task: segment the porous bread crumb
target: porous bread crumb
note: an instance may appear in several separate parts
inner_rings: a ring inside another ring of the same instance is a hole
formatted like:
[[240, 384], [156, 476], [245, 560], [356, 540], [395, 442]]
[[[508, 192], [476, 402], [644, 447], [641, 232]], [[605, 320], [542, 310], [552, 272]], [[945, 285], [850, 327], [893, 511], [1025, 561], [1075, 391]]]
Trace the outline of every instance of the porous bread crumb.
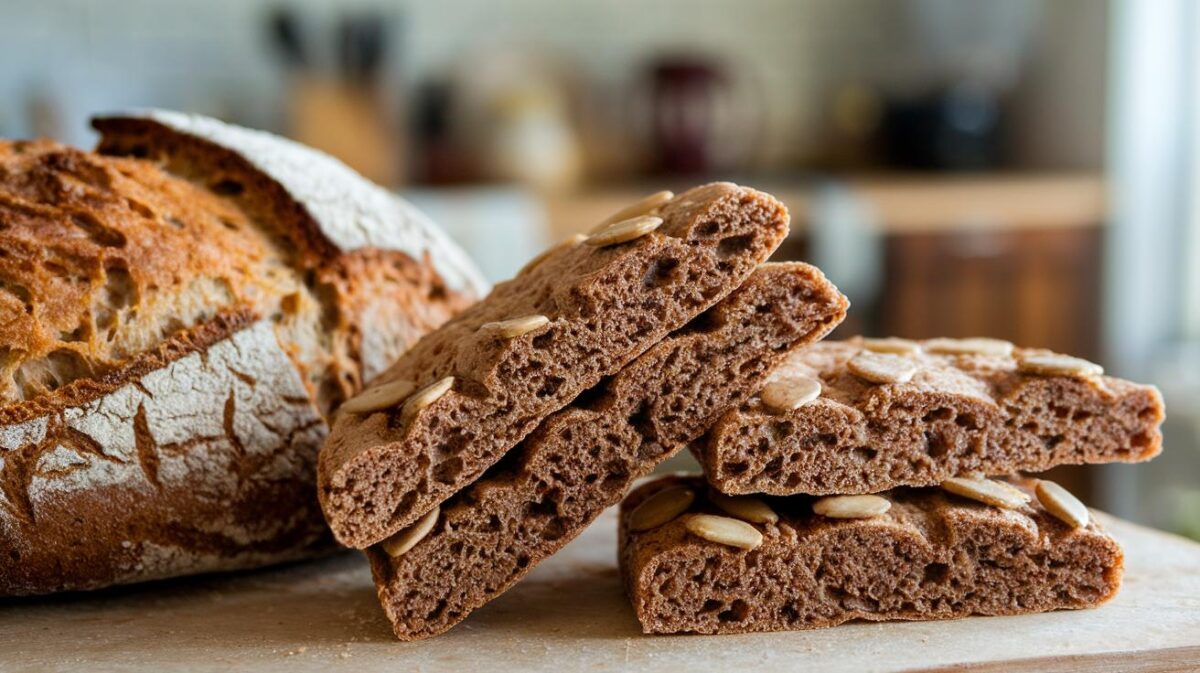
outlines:
[[1064, 464], [1148, 461], [1162, 449], [1163, 399], [1156, 388], [1114, 378], [1030, 375], [1018, 372], [1017, 359], [1036, 350], [1018, 349], [1008, 355], [938, 355], [923, 350], [901, 357], [912, 360], [919, 369], [908, 383], [879, 385], [855, 377], [847, 364], [862, 351], [860, 339], [819, 343], [796, 353], [780, 370], [787, 376], [810, 376], [823, 381], [821, 397], [782, 415], [754, 400], [726, 414], [703, 439], [691, 446], [712, 485], [725, 493], [839, 495], [872, 493], [900, 486], [934, 486], [949, 478], [973, 472], [990, 475], [1041, 471]]

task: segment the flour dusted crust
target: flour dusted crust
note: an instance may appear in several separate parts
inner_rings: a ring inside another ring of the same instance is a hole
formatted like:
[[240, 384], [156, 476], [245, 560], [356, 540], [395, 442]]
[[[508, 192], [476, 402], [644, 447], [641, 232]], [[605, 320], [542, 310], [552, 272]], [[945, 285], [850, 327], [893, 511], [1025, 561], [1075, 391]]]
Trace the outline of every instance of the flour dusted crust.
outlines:
[[[318, 195], [287, 191], [317, 186], [294, 180], [285, 187], [239, 153], [145, 120], [111, 119], [101, 124], [103, 154], [86, 153], [47, 141], [0, 142], [0, 505], [0, 526], [11, 553], [0, 560], [0, 593], [36, 593], [97, 587], [187, 573], [257, 566], [325, 552], [333, 548], [315, 498], [315, 455], [327, 429], [323, 416], [422, 336], [475, 299], [468, 261], [447, 281], [431, 261], [437, 233], [394, 203], [374, 218], [360, 213], [339, 219], [342, 227], [417, 223], [405, 251], [368, 246], [347, 252], [329, 239], [303, 203], [320, 205], [322, 221], [333, 221], [338, 203], [328, 194], [370, 191], [349, 171], [321, 171]], [[304, 151], [264, 134], [249, 134], [256, 142], [241, 148], [267, 167], [277, 143], [296, 169]], [[190, 119], [196, 126], [226, 129], [234, 139], [243, 135], [232, 127]], [[407, 240], [402, 226], [374, 243]]]
[[1011, 355], [942, 355], [924, 350], [902, 357], [915, 363], [918, 371], [908, 383], [874, 384], [855, 375], [846, 365], [864, 347], [861, 339], [822, 343], [797, 352], [775, 375], [814, 377], [822, 382], [821, 397], [787, 413], [774, 412], [757, 399], [727, 413], [693, 448], [713, 486], [726, 493], [810, 494], [814, 495], [871, 493], [899, 486], [929, 486], [970, 471], [999, 476], [1019, 471], [1039, 472], [1058, 465], [1146, 461], [1161, 453], [1163, 401], [1156, 388], [1110, 377], [1045, 376], [1018, 372], [1018, 359], [1041, 350], [1016, 348]]
[[101, 132], [100, 153], [150, 158], [172, 173], [218, 194], [240, 207], [271, 240], [285, 263], [301, 275], [318, 318], [282, 336], [288, 342], [310, 345], [300, 359], [310, 386], [316, 390], [322, 411], [329, 411], [396, 360], [417, 339], [488, 292], [489, 286], [464, 252], [422, 214], [405, 201], [356, 174], [343, 163], [319, 151], [264, 132], [242, 128], [202, 116], [162, 110], [146, 110], [94, 118], [93, 125]]
[[98, 129], [111, 136], [102, 147], [122, 147], [130, 138], [118, 142], [117, 135], [170, 132], [195, 139], [233, 152], [282, 187], [311, 217], [327, 241], [342, 252], [371, 248], [403, 252], [413, 260], [429, 262], [450, 289], [476, 296], [486, 294], [489, 286], [467, 255], [441, 230], [412, 205], [359, 175], [340, 161], [317, 150], [269, 133], [228, 124], [210, 117], [158, 109], [149, 109], [96, 117], [94, 123]]
[[843, 319], [848, 302], [818, 270], [803, 263], [763, 265], [737, 290], [689, 324], [653, 346], [606, 382], [547, 418], [494, 469], [443, 504], [441, 518], [434, 530], [401, 556], [393, 557], [380, 545], [368, 550], [381, 602], [398, 638], [411, 641], [442, 633], [512, 586], [543, 560], [558, 551], [626, 492], [630, 484], [701, 433], [723, 410], [744, 400], [789, 349], [820, 339]]
[[86, 589], [191, 573], [230, 569], [300, 558], [330, 548], [330, 541], [309, 491], [317, 450], [327, 430], [296, 371], [279, 346], [270, 324], [241, 314], [223, 315], [199, 329], [180, 334], [101, 380], [74, 384], [89, 389], [72, 401], [70, 388], [57, 407], [31, 419], [3, 425], [0, 431], [0, 542], [7, 553], [0, 557], [0, 594], [12, 595]]
[[[748, 551], [702, 539], [686, 530], [687, 517], [698, 513], [728, 516], [709, 502], [702, 478], [674, 476], [644, 484], [627, 497], [621, 507], [619, 560], [626, 590], [644, 632], [714, 634], [796, 630], [834, 626], [853, 620], [936, 620], [978, 615], [1009, 615], [1095, 607], [1112, 598], [1120, 588], [1124, 555], [1119, 545], [1094, 522], [1074, 530], [1043, 509], [1035, 499], [1021, 509], [1005, 511], [933, 489], [899, 489], [885, 494], [893, 503], [886, 514], [864, 519], [830, 519], [812, 513], [811, 499], [800, 496], [767, 500], [780, 517], [776, 523], [753, 524], [764, 536], [760, 546]], [[655, 493], [680, 484], [693, 488], [698, 495], [690, 510], [667, 524], [641, 532], [632, 532], [627, 525], [631, 511]], [[1019, 481], [1016, 485], [1029, 494], [1032, 483]]]
[[[633, 241], [608, 246], [566, 245], [518, 277], [496, 286], [490, 295], [414, 345], [380, 380], [408, 380], [420, 387], [453, 376], [453, 389], [409, 421], [400, 404], [367, 414], [340, 414], [320, 457], [318, 480], [323, 511], [339, 542], [359, 549], [378, 542], [401, 529], [474, 480], [552, 413], [738, 287], [786, 236], [788, 218], [785, 207], [771, 196], [729, 183], [713, 183], [683, 193], [661, 208], [662, 225]], [[507, 339], [483, 325], [533, 315], [545, 315], [550, 323], [525, 336]]]

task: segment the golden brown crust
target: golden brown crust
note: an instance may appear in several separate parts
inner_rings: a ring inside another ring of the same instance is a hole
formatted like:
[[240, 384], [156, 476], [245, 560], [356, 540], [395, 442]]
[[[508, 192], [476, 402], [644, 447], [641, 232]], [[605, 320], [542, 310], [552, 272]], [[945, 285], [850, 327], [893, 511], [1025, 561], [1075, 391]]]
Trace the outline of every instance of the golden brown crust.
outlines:
[[[306, 208], [301, 197], [288, 191], [277, 176], [268, 174], [251, 158], [213, 141], [170, 126], [152, 116], [97, 117], [92, 123], [103, 135], [97, 151], [103, 154], [134, 156], [154, 161], [166, 170], [235, 204], [267, 236], [285, 264], [303, 283], [279, 309], [300, 305], [315, 313], [290, 329], [302, 336], [316, 331], [322, 340], [320, 347], [292, 353], [326, 414], [406, 350], [416, 340], [479, 298], [472, 288], [449, 286], [428, 258], [415, 259], [407, 252], [375, 246], [343, 249], [330, 239], [322, 223]], [[362, 204], [347, 204], [347, 210], [366, 207]], [[224, 128], [227, 132], [244, 133], [243, 129]], [[374, 186], [354, 185], [368, 190]], [[287, 165], [287, 169], [305, 168]]]
[[[1112, 598], [1120, 588], [1124, 552], [1094, 521], [1084, 528], [1071, 529], [1035, 502], [1019, 510], [996, 509], [933, 489], [901, 489], [885, 494], [893, 503], [888, 513], [868, 519], [830, 519], [811, 512], [811, 499], [801, 496], [768, 500], [779, 516], [778, 523], [754, 524], [764, 537], [758, 549], [746, 551], [696, 537], [684, 526], [690, 513], [726, 514], [704, 498], [706, 486], [700, 477], [666, 477], [640, 486], [622, 502], [619, 559], [627, 591], [643, 629], [647, 633], [735, 633], [823, 628], [858, 619], [871, 621], [951, 619], [972, 615], [1004, 615], [1094, 607]], [[635, 533], [627, 525], [630, 512], [655, 492], [684, 483], [700, 495], [688, 513], [660, 527]], [[1018, 487], [1030, 492], [1030, 482], [1017, 482]]]
[[[724, 182], [691, 189], [662, 208], [663, 225], [634, 241], [602, 248], [584, 244], [563, 248], [519, 277], [497, 286], [490, 295], [420, 341], [380, 378], [409, 380], [422, 387], [446, 377], [454, 376], [454, 389], [409, 423], [400, 405], [367, 414], [340, 416], [322, 453], [318, 476], [321, 504], [336, 538], [345, 545], [362, 548], [374, 544], [403, 528], [478, 477], [550, 414], [732, 291], [777, 247], [787, 232], [786, 208], [771, 196]], [[551, 323], [528, 335], [506, 340], [482, 325], [529, 315], [546, 315]]]
[[[0, 142], [0, 307], [0, 405], [35, 398], [80, 378], [99, 378], [133, 356], [156, 345], [179, 328], [199, 324], [220, 311], [257, 296], [281, 296], [291, 289], [285, 281], [276, 279], [283, 267], [267, 241], [252, 228], [244, 215], [214, 195], [176, 179], [143, 162], [99, 157], [46, 141]], [[259, 313], [270, 313], [270, 301], [249, 302]]]
[[863, 347], [859, 338], [842, 342], [823, 342], [799, 352], [776, 374], [815, 377], [823, 383], [821, 397], [790, 412], [776, 413], [755, 399], [725, 415], [706, 437], [692, 447], [712, 484], [726, 493], [810, 494], [814, 495], [870, 493], [900, 486], [930, 486], [957, 475], [978, 471], [997, 476], [1019, 471], [1037, 472], [1066, 464], [1146, 461], [1162, 450], [1163, 399], [1156, 388], [1110, 377], [1037, 376], [1017, 371], [1019, 357], [1041, 351], [1017, 348], [1012, 355], [958, 356], [922, 352], [903, 357], [916, 363], [918, 371], [909, 383], [875, 385], [853, 374], [846, 365]]

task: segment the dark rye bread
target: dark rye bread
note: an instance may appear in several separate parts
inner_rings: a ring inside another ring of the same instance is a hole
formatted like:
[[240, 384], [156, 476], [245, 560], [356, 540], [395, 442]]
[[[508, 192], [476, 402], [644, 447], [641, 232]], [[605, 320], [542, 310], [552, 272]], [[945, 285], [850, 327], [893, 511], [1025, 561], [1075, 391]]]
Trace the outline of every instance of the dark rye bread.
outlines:
[[[629, 531], [629, 513], [654, 493], [683, 483], [698, 493], [689, 513], [726, 514], [706, 501], [704, 481], [698, 477], [668, 477], [641, 486], [626, 498], [621, 508], [619, 561], [627, 592], [644, 633], [694, 633], [713, 634], [795, 630], [827, 627], [858, 619], [867, 621], [952, 619], [972, 615], [1006, 615], [1095, 607], [1112, 598], [1120, 588], [1124, 552], [1095, 522], [1074, 530], [1033, 502], [1017, 511], [995, 508], [932, 489], [901, 489], [887, 494], [893, 505], [887, 513], [868, 519], [831, 519], [811, 513], [810, 499], [802, 496], [768, 501], [780, 517], [777, 523], [753, 525], [764, 535], [761, 546], [748, 551], [703, 539], [686, 530], [687, 513], [657, 528], [636, 533]], [[1016, 485], [1029, 492], [1029, 482]]]
[[682, 329], [668, 336], [611, 378], [551, 416], [481, 479], [446, 502], [434, 530], [401, 556], [391, 557], [382, 545], [367, 550], [382, 604], [398, 638], [409, 641], [441, 634], [516, 583], [534, 567], [574, 538], [607, 507], [617, 503], [632, 482], [696, 437], [724, 409], [741, 403], [789, 349], [820, 339], [843, 319], [848, 302], [816, 268], [798, 263], [763, 265], [744, 285]]
[[848, 370], [846, 362], [862, 350], [861, 338], [840, 342], [824, 342], [795, 353], [774, 377], [803, 376], [818, 378], [822, 384], [821, 397], [790, 412], [776, 413], [756, 398], [724, 415], [706, 436], [691, 446], [712, 486], [729, 494], [815, 495], [872, 493], [900, 486], [930, 486], [952, 477], [975, 471], [990, 475], [1044, 471], [1057, 465], [1145, 461], [1159, 454], [1162, 447], [1163, 400], [1156, 388], [1110, 377], [1050, 376], [1017, 372], [1017, 358], [1043, 351], [1017, 348], [1012, 355], [939, 355], [925, 350], [910, 356], [919, 367], [911, 382], [879, 385], [865, 381]]
[[[421, 387], [453, 375], [452, 389], [408, 422], [400, 404], [366, 414], [340, 413], [320, 456], [318, 479], [322, 508], [338, 541], [361, 549], [394, 534], [473, 481], [552, 413], [737, 288], [783, 239], [789, 227], [785, 206], [769, 195], [727, 183], [713, 183], [681, 194], [660, 208], [664, 223], [656, 230], [629, 242], [603, 247], [583, 243], [561, 246], [530, 269], [495, 287], [490, 295], [420, 341], [376, 382], [410, 381]], [[550, 323], [520, 337], [507, 339], [482, 325], [531, 315], [545, 315]]]

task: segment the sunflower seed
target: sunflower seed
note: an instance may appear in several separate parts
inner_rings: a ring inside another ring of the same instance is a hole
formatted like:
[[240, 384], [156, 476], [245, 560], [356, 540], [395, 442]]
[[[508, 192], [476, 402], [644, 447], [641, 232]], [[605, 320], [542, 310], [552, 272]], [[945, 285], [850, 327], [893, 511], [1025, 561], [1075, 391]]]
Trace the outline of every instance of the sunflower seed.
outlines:
[[1032, 353], [1021, 356], [1018, 360], [1018, 371], [1023, 373], [1048, 376], [1086, 377], [1101, 376], [1104, 372], [1104, 367], [1081, 358], [1055, 353]]
[[596, 233], [611, 224], [639, 216], [650, 215], [674, 198], [674, 193], [668, 190], [664, 190], [649, 195], [628, 206], [621, 209], [604, 220], [590, 233]]
[[635, 240], [653, 231], [663, 224], [663, 218], [651, 216], [640, 216], [633, 218], [616, 222], [589, 236], [583, 243], [596, 247], [603, 247], [615, 245]]
[[884, 514], [891, 508], [891, 502], [883, 497], [875, 495], [842, 495], [821, 498], [813, 503], [813, 512], [825, 517], [845, 519], [868, 518]]
[[709, 500], [720, 509], [729, 514], [744, 521], [761, 524], [774, 523], [779, 520], [777, 513], [763, 501], [753, 496], [730, 496], [715, 492], [710, 494]]
[[413, 525], [397, 533], [380, 544], [387, 554], [394, 558], [402, 555], [414, 547], [431, 532], [438, 520], [440, 512], [440, 507], [436, 507], [424, 515]]
[[939, 338], [926, 341], [923, 345], [924, 350], [931, 353], [954, 355], [979, 355], [995, 357], [1010, 357], [1014, 349], [1014, 345], [1010, 342], [998, 339], [978, 337], [959, 339]]
[[778, 413], [785, 413], [793, 410], [818, 398], [822, 389], [821, 382], [812, 377], [795, 375], [773, 380], [767, 383], [760, 393], [760, 398], [766, 406]]
[[899, 355], [916, 355], [921, 351], [921, 347], [918, 342], [907, 339], [892, 337], [885, 338], [864, 338], [862, 341], [862, 347], [866, 350], [878, 353], [889, 353]]
[[339, 407], [338, 412], [361, 414], [391, 407], [409, 397], [415, 389], [415, 384], [410, 381], [401, 379], [387, 382], [367, 389], [348, 400]]
[[893, 354], [865, 351], [860, 353], [847, 362], [847, 369], [860, 378], [872, 383], [883, 384], [907, 383], [912, 379], [918, 368], [916, 363], [911, 359]]
[[942, 482], [941, 487], [951, 493], [990, 505], [1007, 509], [1016, 509], [1029, 502], [1030, 498], [1026, 493], [1009, 484], [993, 480], [974, 477], [954, 477]]
[[1036, 485], [1035, 492], [1038, 500], [1047, 511], [1060, 520], [1075, 528], [1087, 526], [1090, 516], [1088, 508], [1078, 499], [1066, 489], [1053, 481], [1039, 480]]
[[688, 518], [685, 524], [688, 531], [701, 538], [717, 543], [748, 550], [757, 548], [762, 542], [763, 536], [755, 527], [741, 520], [722, 516], [703, 514], [697, 514]]
[[430, 384], [410, 397], [401, 411], [402, 424], [406, 424], [416, 417], [422, 410], [435, 402], [452, 389], [455, 377], [449, 376]]
[[676, 486], [659, 491], [638, 505], [629, 515], [628, 526], [631, 531], [636, 532], [648, 530], [659, 527], [676, 518], [690, 507], [696, 496], [692, 489], [681, 486]]
[[503, 321], [485, 323], [480, 326], [480, 330], [493, 331], [506, 340], [515, 338], [539, 329], [550, 322], [549, 318], [543, 315], [529, 315]]

